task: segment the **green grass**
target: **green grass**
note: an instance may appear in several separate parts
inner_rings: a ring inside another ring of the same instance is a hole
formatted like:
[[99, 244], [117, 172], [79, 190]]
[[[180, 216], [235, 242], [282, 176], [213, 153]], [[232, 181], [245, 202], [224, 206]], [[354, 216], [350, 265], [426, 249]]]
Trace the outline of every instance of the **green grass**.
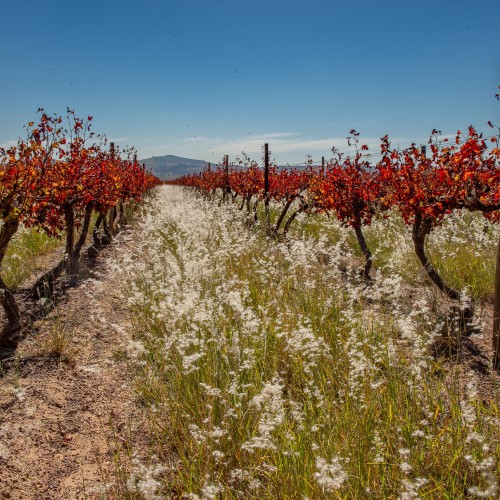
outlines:
[[[498, 392], [489, 400], [466, 386], [459, 372], [444, 372], [441, 360], [431, 357], [431, 348], [443, 319], [430, 310], [425, 297], [407, 298], [399, 287], [407, 284], [406, 278], [389, 273], [404, 265], [406, 256], [394, 256], [397, 227], [378, 237], [370, 229], [369, 236], [384, 274], [369, 290], [357, 278], [347, 279], [337, 269], [339, 250], [331, 247], [331, 262], [323, 264], [314, 250], [320, 225], [331, 222], [305, 219], [294, 231], [293, 242], [280, 243], [266, 239], [263, 230], [248, 234], [239, 220], [223, 223], [223, 211], [186, 195], [189, 217], [198, 216], [195, 223], [164, 214], [151, 234], [159, 235], [141, 257], [146, 266], [129, 272], [126, 294], [130, 302], [138, 336], [146, 348], [135, 379], [139, 401], [150, 410], [153, 450], [166, 462], [173, 464], [163, 476], [163, 495], [214, 495], [218, 498], [399, 498], [404, 492], [426, 498], [464, 498], [476, 488], [487, 489], [499, 475], [500, 439]], [[348, 236], [341, 235], [332, 242], [345, 241], [342, 253], [352, 254], [352, 265], [356, 265], [356, 256]], [[434, 242], [444, 256], [443, 236], [438, 233]], [[459, 254], [452, 256], [457, 266], [466, 263]], [[343, 229], [332, 226], [331, 234]]]
[[27, 229], [21, 228], [9, 245], [6, 255], [2, 264], [2, 277], [9, 288], [16, 289], [31, 275], [39, 270], [39, 262], [40, 258], [54, 251], [62, 246], [62, 240], [45, 235], [47, 234], [31, 229]]
[[[481, 214], [466, 212], [445, 221], [443, 225], [434, 230], [427, 238], [426, 250], [431, 261], [448, 285], [460, 291], [465, 290], [470, 297], [480, 302], [492, 302], [494, 294], [494, 280], [498, 234], [498, 229], [483, 218]], [[374, 270], [380, 269], [385, 276], [395, 272], [402, 276], [408, 284], [415, 286], [430, 286], [431, 284], [415, 254], [411, 237], [411, 227], [406, 227], [398, 214], [394, 212], [386, 219], [381, 218], [374, 221], [373, 225], [363, 228], [368, 246], [374, 255]], [[293, 233], [294, 237], [326, 241], [330, 246], [344, 241], [344, 247], [353, 258], [357, 259], [361, 269], [363, 256], [352, 229], [343, 227], [336, 221], [323, 215], [313, 215], [296, 224]]]

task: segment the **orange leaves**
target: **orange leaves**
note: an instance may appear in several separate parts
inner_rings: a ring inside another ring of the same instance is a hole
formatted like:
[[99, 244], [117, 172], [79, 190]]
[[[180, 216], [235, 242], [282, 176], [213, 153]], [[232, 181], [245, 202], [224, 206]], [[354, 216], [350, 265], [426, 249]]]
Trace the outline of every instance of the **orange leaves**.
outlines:
[[[369, 224], [374, 216], [393, 206], [397, 206], [405, 222], [411, 225], [416, 217], [423, 218], [430, 228], [440, 223], [445, 215], [456, 209], [480, 210], [496, 219], [500, 218], [490, 214], [500, 212], [500, 148], [496, 147], [488, 150], [485, 139], [470, 126], [466, 137], [458, 130], [455, 143], [442, 147], [445, 142], [435, 128], [429, 141], [431, 154], [429, 158], [414, 144], [402, 151], [391, 150], [388, 135], [381, 137], [380, 153], [382, 157], [376, 165], [370, 163], [362, 153], [369, 148], [362, 146], [358, 149], [359, 133], [351, 129], [348, 143], [356, 147], [356, 154], [352, 157], [344, 157], [335, 151], [336, 158], [322, 168], [280, 169], [275, 166], [270, 168], [268, 197], [284, 205], [298, 198], [303, 202], [310, 199], [314, 210], [327, 212], [332, 211], [347, 225], [358, 228], [360, 224]], [[179, 179], [177, 183], [207, 190], [228, 187], [233, 194], [249, 199], [254, 196], [259, 200], [263, 200], [264, 192], [263, 170], [254, 161], [240, 168], [233, 168], [227, 174], [222, 167]]]
[[[0, 149], [0, 207], [15, 207], [26, 225], [37, 225], [52, 235], [61, 230], [64, 224], [64, 206], [70, 205], [80, 212], [88, 204], [95, 201], [101, 210], [116, 204], [119, 199], [140, 198], [145, 191], [158, 183], [158, 179], [142, 170], [137, 163], [121, 159], [118, 149], [114, 155], [101, 149], [100, 145], [90, 141], [93, 135], [89, 132], [91, 116], [84, 120], [75, 117], [74, 112], [69, 109], [67, 117], [68, 128], [64, 128], [62, 118], [58, 116], [50, 116], [43, 112], [37, 127], [33, 121], [28, 124], [28, 140], [19, 140], [17, 146], [6, 150]], [[132, 152], [125, 151], [130, 157]]]
[[436, 172], [437, 177], [440, 182], [447, 182], [449, 179], [449, 175], [447, 170], [440, 168], [442, 169], [438, 169]]
[[426, 223], [431, 227], [439, 224], [444, 216], [452, 210], [463, 208], [488, 212], [500, 210], [500, 204], [497, 194], [500, 190], [500, 170], [495, 149], [488, 150], [485, 142], [473, 127], [469, 127], [465, 142], [460, 143], [461, 132], [457, 132], [457, 146], [441, 148], [438, 134], [433, 135], [430, 139], [432, 155], [429, 159], [419, 157], [412, 147], [405, 151], [400, 159], [395, 159], [392, 190], [395, 201], [405, 221], [411, 224], [418, 214], [426, 219]]
[[466, 181], [474, 176], [474, 173], [470, 171], [467, 171], [463, 173], [462, 178], [463, 181]]

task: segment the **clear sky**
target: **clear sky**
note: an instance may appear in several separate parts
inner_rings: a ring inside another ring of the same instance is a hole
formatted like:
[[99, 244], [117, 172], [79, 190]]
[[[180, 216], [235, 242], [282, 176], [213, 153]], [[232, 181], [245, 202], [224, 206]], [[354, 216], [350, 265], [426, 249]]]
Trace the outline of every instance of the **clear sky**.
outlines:
[[330, 156], [332, 146], [344, 146], [349, 129], [358, 129], [364, 142], [376, 145], [380, 136], [388, 133], [395, 143], [423, 142], [434, 127], [449, 135], [472, 124], [490, 135], [486, 121], [500, 122], [500, 104], [493, 98], [500, 83], [500, 5], [497, 0], [456, 1], [405, 1], [251, 0], [172, 1], [88, 0], [84, 2], [17, 0], [4, 0], [1, 10], [0, 47], [0, 145], [9, 144], [23, 133], [22, 125], [35, 119], [39, 106], [50, 112], [63, 113], [68, 105], [80, 116], [94, 115], [95, 132], [103, 132], [120, 144], [136, 145], [140, 158], [170, 154], [218, 162], [225, 153], [233, 158], [243, 151], [259, 159], [262, 143], [268, 141], [273, 155], [279, 162], [298, 163], [309, 153], [315, 159]]

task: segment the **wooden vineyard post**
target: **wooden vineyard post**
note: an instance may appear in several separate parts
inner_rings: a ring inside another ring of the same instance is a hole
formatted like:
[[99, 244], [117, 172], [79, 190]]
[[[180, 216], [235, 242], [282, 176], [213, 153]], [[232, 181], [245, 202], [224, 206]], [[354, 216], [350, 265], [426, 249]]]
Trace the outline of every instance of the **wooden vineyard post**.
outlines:
[[322, 156], [321, 167], [321, 176], [325, 175], [324, 174], [325, 164], [325, 158], [326, 157]]
[[[212, 199], [213, 191], [211, 188], [209, 190], [208, 188], [205, 190], [206, 196], [208, 199]], [[212, 163], [208, 162], [207, 167], [207, 174], [210, 175], [211, 171], [211, 164]]]
[[[108, 222], [109, 230], [112, 234], [114, 230], [115, 211], [115, 207], [114, 206], [110, 208], [109, 213], [109, 218]], [[112, 161], [114, 161], [115, 157], [115, 146], [114, 142], [110, 142], [110, 153]]]
[[[125, 206], [122, 198], [120, 198], [118, 202], [118, 218], [117, 227], [119, 223], [120, 224], [127, 224], [126, 216], [125, 215], [125, 211], [129, 204], [128, 202], [125, 202]], [[137, 153], [134, 153], [133, 157], [133, 161], [134, 167], [139, 164], [138, 163], [138, 158]]]
[[225, 154], [224, 159], [224, 182], [223, 201], [227, 203], [229, 196], [229, 156]]
[[499, 239], [497, 253], [495, 283], [494, 311], [493, 324], [493, 368], [496, 370], [500, 370], [500, 237]]
[[269, 194], [269, 152], [268, 143], [265, 143], [264, 148], [264, 190], [265, 212], [266, 230], [269, 235], [270, 232], [270, 225]]

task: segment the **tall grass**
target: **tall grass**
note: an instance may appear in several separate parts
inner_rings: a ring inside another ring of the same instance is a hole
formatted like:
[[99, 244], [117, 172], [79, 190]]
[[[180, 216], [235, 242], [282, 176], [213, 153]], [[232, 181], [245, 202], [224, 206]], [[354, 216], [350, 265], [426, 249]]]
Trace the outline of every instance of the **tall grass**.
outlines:
[[50, 237], [42, 232], [21, 227], [19, 231], [9, 245], [5, 258], [2, 264], [2, 276], [7, 286], [13, 289], [17, 288], [33, 274], [47, 266], [40, 265], [43, 257], [58, 248], [62, 246], [61, 240], [56, 238]]
[[154, 452], [165, 465], [158, 474], [161, 485], [158, 494], [199, 498], [458, 498], [468, 496], [494, 497], [497, 493], [500, 427], [498, 393], [486, 399], [478, 391], [478, 380], [471, 376], [466, 382], [458, 373], [444, 372], [439, 360], [431, 357], [431, 347], [443, 328], [443, 319], [432, 311], [426, 297], [407, 296], [405, 276], [396, 270], [404, 258], [389, 254], [390, 240], [369, 235], [378, 255], [387, 255], [371, 288], [360, 281], [348, 233], [330, 221], [303, 221], [302, 235], [314, 230], [310, 224], [331, 224], [330, 233], [340, 237], [292, 238], [283, 244], [267, 240], [263, 231], [245, 231], [240, 213], [234, 208], [219, 207], [182, 189], [162, 186], [156, 209], [145, 222], [141, 246], [124, 268], [125, 292], [137, 329], [137, 338], [146, 348], [137, 366], [136, 389], [141, 402], [149, 409]]
[[[453, 213], [444, 220], [443, 224], [434, 230], [427, 239], [427, 251], [433, 263], [446, 282], [454, 288], [466, 292], [471, 298], [481, 301], [492, 301], [494, 293], [494, 280], [496, 252], [497, 244], [500, 233], [498, 226], [491, 223], [480, 214], [464, 211]], [[364, 228], [368, 246], [374, 254], [374, 268], [380, 270], [387, 276], [395, 273], [402, 276], [409, 285], [422, 286], [430, 283], [414, 251], [410, 227], [406, 226], [397, 212], [392, 210], [386, 218], [376, 219], [371, 226]], [[363, 256], [358, 244], [353, 230], [345, 228], [334, 218], [328, 218], [322, 215], [304, 218], [294, 229], [295, 235], [302, 238], [310, 238], [332, 244], [342, 243], [351, 259], [358, 259], [360, 265], [363, 260]]]

